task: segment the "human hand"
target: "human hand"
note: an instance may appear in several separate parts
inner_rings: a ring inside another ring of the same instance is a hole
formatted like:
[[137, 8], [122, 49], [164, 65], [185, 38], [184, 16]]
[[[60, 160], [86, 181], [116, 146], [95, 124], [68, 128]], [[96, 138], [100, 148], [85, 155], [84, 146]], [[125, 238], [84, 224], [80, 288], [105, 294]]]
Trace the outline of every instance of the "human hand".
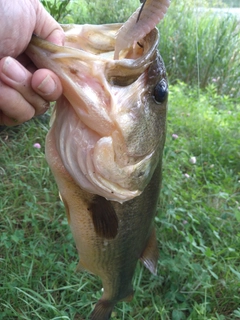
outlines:
[[45, 69], [36, 70], [36, 68], [24, 52], [30, 41], [33, 33], [40, 37], [59, 45], [62, 45], [64, 40], [64, 33], [58, 24], [47, 12], [42, 5], [39, 0], [17, 0], [13, 1], [5, 0], [0, 0], [1, 25], [0, 32], [0, 40], [1, 44], [0, 49], [0, 125], [4, 124], [10, 126], [22, 123], [30, 119], [34, 116], [42, 114], [49, 108], [49, 101], [54, 101], [62, 94], [62, 87], [59, 79], [52, 71]]

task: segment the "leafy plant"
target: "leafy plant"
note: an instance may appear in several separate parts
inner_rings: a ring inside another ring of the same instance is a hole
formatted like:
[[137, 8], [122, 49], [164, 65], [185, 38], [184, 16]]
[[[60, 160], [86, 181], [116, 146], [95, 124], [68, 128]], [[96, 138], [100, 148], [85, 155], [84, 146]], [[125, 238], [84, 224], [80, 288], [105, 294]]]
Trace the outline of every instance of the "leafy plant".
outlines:
[[68, 9], [68, 7], [70, 3], [71, 0], [41, 0], [41, 1], [44, 6], [48, 11], [56, 20], [60, 22], [70, 13], [70, 9]]
[[214, 83], [218, 93], [229, 95], [235, 97], [240, 97], [240, 91], [239, 85], [240, 77], [240, 70], [239, 66], [240, 60], [240, 53], [238, 49], [240, 45], [240, 37], [237, 18], [230, 14], [219, 15], [210, 10], [206, 11], [201, 8], [195, 7], [191, 2], [180, 1], [172, 3], [168, 12], [164, 20], [159, 24], [160, 36], [160, 51], [167, 68], [170, 81], [175, 84], [178, 79], [192, 85], [197, 85], [205, 89], [209, 84]]

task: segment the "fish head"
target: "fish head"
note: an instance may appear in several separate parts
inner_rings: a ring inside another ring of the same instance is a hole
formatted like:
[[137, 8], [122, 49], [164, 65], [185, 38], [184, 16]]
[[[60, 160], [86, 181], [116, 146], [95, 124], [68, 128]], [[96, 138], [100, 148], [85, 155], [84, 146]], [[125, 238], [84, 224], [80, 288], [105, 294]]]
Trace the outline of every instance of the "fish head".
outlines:
[[121, 202], [127, 201], [141, 194], [150, 180], [155, 169], [161, 158], [165, 139], [168, 86], [164, 64], [158, 50], [159, 35], [157, 29], [153, 29], [146, 37], [132, 47], [121, 51], [119, 59], [114, 61], [114, 49], [117, 33], [122, 24], [98, 25], [73, 25], [63, 26], [66, 36], [65, 46], [61, 47], [34, 36], [27, 50], [28, 54], [38, 68], [48, 68], [57, 74], [61, 81], [63, 88], [63, 95], [56, 103], [52, 128], [54, 132], [57, 151], [66, 169], [80, 187], [91, 193], [100, 195], [109, 200]]

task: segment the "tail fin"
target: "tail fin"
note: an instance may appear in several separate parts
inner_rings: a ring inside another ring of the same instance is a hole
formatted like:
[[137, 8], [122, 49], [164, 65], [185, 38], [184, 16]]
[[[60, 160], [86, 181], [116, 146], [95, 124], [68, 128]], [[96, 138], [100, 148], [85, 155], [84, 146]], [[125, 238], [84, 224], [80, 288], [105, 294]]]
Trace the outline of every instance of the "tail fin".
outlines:
[[111, 302], [106, 300], [102, 300], [100, 299], [97, 303], [93, 311], [90, 316], [90, 320], [109, 320], [111, 316], [112, 311], [114, 307], [114, 304]]

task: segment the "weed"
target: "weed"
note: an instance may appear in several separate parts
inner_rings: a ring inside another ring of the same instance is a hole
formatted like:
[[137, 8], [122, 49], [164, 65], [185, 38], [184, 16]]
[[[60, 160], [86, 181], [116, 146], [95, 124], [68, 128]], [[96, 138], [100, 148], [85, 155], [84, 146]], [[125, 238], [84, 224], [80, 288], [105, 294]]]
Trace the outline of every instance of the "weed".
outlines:
[[196, 8], [190, 1], [186, 6], [186, 1], [174, 1], [171, 5], [169, 10], [165, 18], [159, 26], [160, 34], [160, 51], [166, 65], [170, 81], [174, 83], [179, 80], [183, 81], [191, 85], [197, 85], [202, 88], [206, 88], [210, 84], [214, 83], [218, 93], [229, 95], [235, 97], [239, 97], [240, 93], [239, 89], [240, 73], [239, 62], [240, 64], [240, 53], [238, 49], [240, 45], [240, 36], [237, 18], [232, 15], [223, 15], [215, 14], [212, 10], [204, 11], [200, 8]]

